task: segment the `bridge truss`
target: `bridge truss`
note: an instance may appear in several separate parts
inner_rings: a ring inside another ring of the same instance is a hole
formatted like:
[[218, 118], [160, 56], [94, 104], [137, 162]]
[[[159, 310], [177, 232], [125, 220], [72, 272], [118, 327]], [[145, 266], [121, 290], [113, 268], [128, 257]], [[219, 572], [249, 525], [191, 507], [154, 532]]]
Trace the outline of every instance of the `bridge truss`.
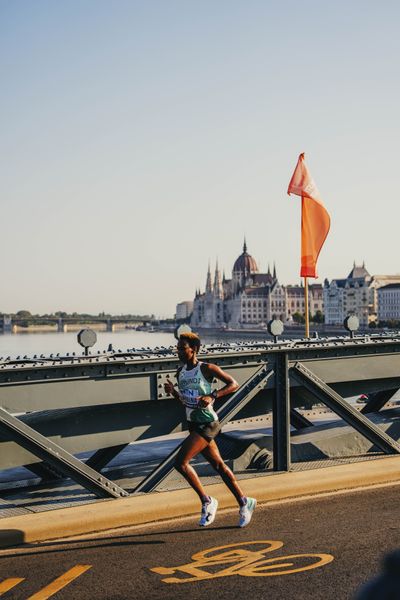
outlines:
[[[125, 352], [114, 352], [85, 356], [56, 356], [0, 360], [0, 470], [22, 465], [44, 478], [69, 477], [97, 496], [114, 498], [129, 495], [126, 491], [102, 474], [101, 470], [130, 443], [181, 431], [183, 427], [181, 407], [164, 393], [164, 382], [175, 374], [179, 362], [173, 348], [141, 348]], [[285, 340], [275, 343], [257, 341], [232, 344], [215, 344], [203, 348], [200, 360], [214, 362], [229, 372], [239, 381], [240, 387], [228, 400], [220, 401], [216, 406], [222, 425], [236, 418], [244, 418], [272, 412], [273, 430], [273, 470], [289, 471], [291, 467], [291, 427], [299, 429], [313, 426], [297, 409], [302, 406], [323, 403], [355, 430], [370, 441], [374, 448], [386, 454], [400, 454], [400, 445], [367, 416], [380, 410], [400, 387], [400, 335], [380, 335], [349, 338], [323, 338], [316, 340]], [[134, 489], [132, 493], [150, 492], [156, 488], [172, 471], [178, 448]], [[361, 412], [356, 410], [345, 398], [359, 393], [369, 393], [370, 399]], [[94, 452], [87, 462], [80, 461], [75, 455], [89, 450]]]

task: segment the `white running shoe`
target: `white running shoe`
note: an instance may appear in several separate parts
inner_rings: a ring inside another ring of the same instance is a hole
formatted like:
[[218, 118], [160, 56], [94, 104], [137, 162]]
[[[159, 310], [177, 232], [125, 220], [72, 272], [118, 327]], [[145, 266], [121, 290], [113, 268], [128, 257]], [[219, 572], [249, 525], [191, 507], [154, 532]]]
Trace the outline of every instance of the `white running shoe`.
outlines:
[[211, 497], [210, 502], [204, 503], [202, 506], [201, 517], [199, 523], [200, 526], [205, 527], [209, 525], [214, 521], [216, 514], [218, 506], [218, 502], [215, 498]]
[[243, 527], [247, 526], [250, 522], [254, 511], [256, 507], [257, 503], [256, 499], [248, 497], [245, 506], [240, 507], [239, 514], [239, 527]]

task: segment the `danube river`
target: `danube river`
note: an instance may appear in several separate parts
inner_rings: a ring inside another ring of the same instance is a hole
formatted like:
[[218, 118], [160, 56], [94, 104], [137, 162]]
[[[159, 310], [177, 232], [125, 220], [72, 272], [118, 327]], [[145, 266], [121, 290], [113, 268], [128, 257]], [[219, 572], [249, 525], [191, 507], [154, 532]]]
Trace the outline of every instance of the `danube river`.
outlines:
[[[42, 333], [26, 332], [13, 334], [0, 334], [0, 357], [20, 357], [37, 355], [64, 354], [74, 352], [80, 355], [83, 351], [77, 341], [77, 332], [68, 332], [64, 333], [50, 332]], [[120, 351], [130, 350], [134, 348], [143, 348], [168, 347], [177, 344], [173, 334], [158, 331], [152, 332], [146, 332], [127, 329], [114, 332], [97, 332], [97, 342], [91, 353], [101, 352], [108, 349], [111, 343], [113, 350]], [[255, 339], [259, 341], [264, 340], [272, 341], [271, 336], [266, 332], [243, 332], [214, 332], [210, 334], [201, 336], [203, 343], [208, 344], [220, 342], [229, 343]], [[286, 329], [283, 338], [297, 338], [305, 336], [303, 330], [292, 330]], [[337, 330], [329, 335], [345, 335], [344, 330]]]
[[[53, 331], [45, 333], [8, 333], [0, 334], [0, 358], [9, 356], [13, 358], [26, 356], [30, 358], [35, 355], [64, 354], [74, 352], [82, 355], [83, 350], [77, 341], [77, 332], [58, 333]], [[107, 350], [111, 343], [113, 350], [130, 350], [134, 348], [154, 348], [158, 346], [176, 346], [176, 340], [172, 333], [137, 331], [133, 329], [123, 329], [115, 332], [97, 331], [97, 344], [92, 349], [93, 354]], [[253, 339], [252, 333], [239, 332], [230, 334], [225, 333], [202, 336], [202, 341], [206, 344], [212, 344], [218, 342], [223, 342], [227, 343]], [[254, 336], [259, 340], [264, 339], [273, 341], [266, 331], [265, 336], [261, 335]]]
[[[59, 333], [55, 332], [41, 333], [31, 333], [0, 334], [0, 358], [23, 356], [31, 357], [42, 354], [46, 355], [58, 353], [63, 354], [74, 352], [80, 355], [83, 351], [77, 340], [77, 332]], [[97, 344], [92, 348], [92, 353], [99, 351], [107, 350], [111, 343], [114, 350], [126, 351], [127, 349], [148, 347], [152, 348], [164, 346], [168, 347], [177, 343], [173, 333], [155, 332], [145, 332], [128, 329], [114, 332], [97, 332]], [[204, 343], [213, 343], [221, 341], [232, 342], [244, 337], [249, 338], [249, 334], [242, 336], [223, 334], [219, 336], [208, 336], [203, 338]], [[271, 339], [266, 332], [265, 337]]]
[[[77, 332], [60, 333], [54, 332], [47, 333], [30, 333], [0, 334], [0, 357], [34, 356], [42, 354], [46, 355], [58, 353], [62, 354], [74, 352], [80, 354], [83, 350], [77, 341]], [[132, 330], [123, 330], [115, 332], [97, 332], [97, 344], [92, 348], [92, 353], [105, 350], [112, 344], [113, 349], [125, 351], [129, 349], [146, 347], [167, 346], [175, 345], [176, 341], [172, 333], [152, 332], [143, 332]]]

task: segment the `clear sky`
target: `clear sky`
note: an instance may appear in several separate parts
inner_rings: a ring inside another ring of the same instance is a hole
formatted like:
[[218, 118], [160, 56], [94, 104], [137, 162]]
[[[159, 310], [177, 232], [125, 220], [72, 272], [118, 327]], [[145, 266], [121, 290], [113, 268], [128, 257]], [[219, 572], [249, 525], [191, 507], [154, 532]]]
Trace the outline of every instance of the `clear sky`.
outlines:
[[399, 207], [400, 5], [398, 1], [244, 0], [63, 0], [0, 0], [0, 234], [1, 272], [0, 311], [30, 310], [34, 312], [71, 311], [174, 314], [176, 302], [192, 298], [197, 287], [203, 288], [209, 259], [213, 269], [216, 258], [229, 277], [234, 261], [241, 252], [244, 237], [262, 272], [275, 260], [280, 283], [299, 282], [300, 256], [300, 198], [287, 196], [286, 189], [300, 152], [306, 152], [306, 161], [332, 219], [331, 230], [319, 259], [320, 280], [347, 276], [354, 261], [365, 264], [370, 273], [400, 273], [398, 248]]

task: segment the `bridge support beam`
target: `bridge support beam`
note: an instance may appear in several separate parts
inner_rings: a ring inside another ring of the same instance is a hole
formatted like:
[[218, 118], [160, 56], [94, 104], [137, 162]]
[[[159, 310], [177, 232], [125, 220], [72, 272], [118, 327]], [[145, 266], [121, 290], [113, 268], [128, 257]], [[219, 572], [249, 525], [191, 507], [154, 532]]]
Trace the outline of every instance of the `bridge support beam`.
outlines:
[[400, 445], [362, 414], [354, 408], [329, 386], [316, 375], [301, 363], [297, 362], [291, 370], [290, 375], [316, 396], [316, 397], [378, 448], [386, 454], [400, 454]]
[[389, 390], [385, 390], [374, 393], [371, 394], [369, 400], [366, 404], [361, 410], [361, 414], [367, 414], [373, 412], [378, 412], [392, 397], [398, 390], [398, 388]]
[[113, 446], [106, 448], [102, 448], [97, 451], [86, 461], [86, 465], [89, 466], [99, 472], [117, 456], [120, 452], [126, 448], [129, 444], [122, 444], [120, 445]]
[[314, 426], [314, 424], [303, 415], [294, 408], [290, 408], [290, 423], [294, 428], [298, 430], [301, 429]]
[[59, 318], [57, 324], [57, 331], [60, 333], [64, 333], [68, 331], [68, 325], [65, 323], [64, 322], [62, 318]]
[[12, 318], [8, 316], [3, 316], [2, 321], [2, 332], [5, 333], [11, 333], [12, 331]]
[[64, 476], [44, 462], [40, 463], [35, 463], [24, 465], [24, 467], [40, 478], [44, 482], [61, 479]]
[[108, 319], [106, 325], [106, 331], [109, 332], [114, 332], [115, 328], [115, 324], [110, 320], [112, 319]]
[[276, 355], [275, 370], [275, 394], [273, 402], [273, 467], [275, 471], [289, 471], [291, 462], [290, 441], [290, 390], [288, 368], [288, 357], [286, 353], [282, 353]]
[[89, 467], [62, 448], [21, 421], [17, 418], [11, 415], [4, 409], [0, 407], [0, 434], [12, 440], [36, 456], [42, 459], [57, 471], [72, 479], [99, 497], [107, 498], [112, 497], [116, 498], [129, 495], [126, 491], [121, 488], [116, 484]]

